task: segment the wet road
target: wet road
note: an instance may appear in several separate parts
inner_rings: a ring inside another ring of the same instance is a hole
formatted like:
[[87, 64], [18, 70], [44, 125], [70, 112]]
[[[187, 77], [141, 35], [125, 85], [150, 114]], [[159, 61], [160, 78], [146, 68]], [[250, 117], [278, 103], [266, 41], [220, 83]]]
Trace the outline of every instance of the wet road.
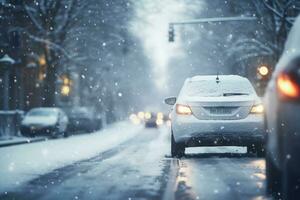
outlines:
[[26, 184], [17, 188], [13, 191], [1, 195], [0, 199], [43, 199], [47, 200], [58, 199], [267, 199], [264, 195], [264, 182], [265, 178], [264, 171], [264, 160], [250, 155], [230, 154], [217, 154], [213, 153], [205, 154], [187, 154], [184, 158], [178, 159], [169, 158], [169, 136], [166, 128], [160, 129], [145, 129], [134, 138], [118, 146], [90, 159], [80, 161], [68, 166], [55, 170], [50, 173], [42, 175]]

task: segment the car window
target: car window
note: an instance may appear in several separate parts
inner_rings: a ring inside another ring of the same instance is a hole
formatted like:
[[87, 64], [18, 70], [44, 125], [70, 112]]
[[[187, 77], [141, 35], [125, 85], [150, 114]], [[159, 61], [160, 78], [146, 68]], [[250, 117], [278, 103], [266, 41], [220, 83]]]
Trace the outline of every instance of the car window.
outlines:
[[231, 80], [221, 81], [218, 83], [214, 80], [202, 80], [200, 81], [192, 81], [187, 84], [187, 86], [184, 91], [185, 95], [190, 96], [214, 97], [221, 96], [233, 96], [246, 95], [250, 95], [254, 93], [254, 90], [250, 82], [246, 81], [237, 81]]

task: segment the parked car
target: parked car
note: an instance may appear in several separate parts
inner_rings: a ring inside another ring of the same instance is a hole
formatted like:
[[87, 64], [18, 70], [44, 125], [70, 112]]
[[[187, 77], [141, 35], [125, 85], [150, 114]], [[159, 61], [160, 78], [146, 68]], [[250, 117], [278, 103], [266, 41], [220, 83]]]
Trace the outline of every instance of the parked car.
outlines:
[[66, 137], [68, 136], [67, 130], [68, 122], [68, 118], [66, 114], [59, 108], [42, 107], [40, 108], [34, 108], [29, 111], [25, 116], [21, 123], [21, 125], [20, 130], [22, 135], [27, 136], [33, 137], [38, 135], [42, 135], [52, 137], [56, 137], [60, 135], [62, 135]]
[[265, 116], [265, 124], [267, 132], [266, 153], [266, 178], [267, 182], [266, 186], [268, 194], [282, 194], [281, 199], [300, 199], [300, 153], [300, 83], [300, 17], [298, 17], [293, 26], [288, 37], [283, 54], [276, 66], [272, 77], [267, 87], [264, 101], [266, 109]]
[[68, 130], [71, 132], [76, 132], [81, 131], [87, 132], [89, 133], [101, 128], [101, 124], [100, 126], [101, 120], [95, 117], [95, 113], [86, 107], [73, 107], [71, 108], [66, 109], [67, 114], [69, 118], [69, 123]]
[[165, 99], [165, 103], [173, 106], [171, 113], [171, 156], [183, 156], [186, 147], [205, 146], [247, 146], [249, 152], [255, 152], [259, 156], [263, 155], [264, 149], [263, 143], [264, 139], [263, 118], [263, 107], [260, 99], [248, 79], [235, 75], [224, 75], [220, 76], [195, 76], [186, 80], [177, 98], [173, 97]]

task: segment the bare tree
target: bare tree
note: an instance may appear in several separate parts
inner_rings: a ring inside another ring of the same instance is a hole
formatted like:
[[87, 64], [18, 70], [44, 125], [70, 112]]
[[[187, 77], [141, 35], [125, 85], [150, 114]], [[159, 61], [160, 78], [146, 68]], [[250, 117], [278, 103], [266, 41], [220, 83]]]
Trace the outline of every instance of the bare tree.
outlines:
[[253, 34], [250, 38], [248, 35], [243, 35], [233, 43], [227, 52], [227, 56], [230, 58], [234, 58], [235, 62], [246, 62], [247, 60], [259, 57], [267, 57], [271, 58], [276, 62], [283, 50], [284, 44], [288, 33], [293, 23], [294, 18], [299, 14], [300, 8], [300, 2], [296, 0], [253, 0], [251, 1], [255, 11], [254, 15], [258, 18], [259, 29], [253, 30]]
[[44, 51], [44, 55], [46, 59], [47, 67], [45, 78], [44, 93], [44, 105], [49, 106], [53, 106], [55, 103], [55, 94], [58, 94], [55, 90], [55, 84], [57, 77], [57, 70], [59, 62], [62, 57], [66, 57], [66, 58], [71, 60], [72, 56], [62, 45], [67, 35], [72, 28], [77, 23], [79, 14], [86, 5], [86, 1], [74, 0], [34, 0], [29, 3], [25, 0], [23, 4], [27, 15], [30, 20], [32, 26], [24, 28], [24, 33], [34, 42], [38, 43], [42, 46]]
[[77, 61], [76, 67], [66, 67], [68, 66], [74, 66], [65, 59], [63, 65], [70, 71], [74, 72], [80, 76], [80, 90], [73, 95], [81, 96], [79, 106], [88, 106], [95, 107], [98, 113], [105, 111], [108, 121], [113, 121], [115, 117], [113, 116], [117, 101], [123, 100], [125, 96], [119, 97], [118, 94], [122, 88], [120, 82], [126, 78], [128, 67], [125, 62], [130, 46], [130, 37], [128, 29], [129, 24], [132, 13], [132, 8], [129, 0], [90, 0], [81, 15], [76, 26], [70, 30], [64, 43], [65, 48], [72, 51], [72, 55], [76, 56], [73, 60]]

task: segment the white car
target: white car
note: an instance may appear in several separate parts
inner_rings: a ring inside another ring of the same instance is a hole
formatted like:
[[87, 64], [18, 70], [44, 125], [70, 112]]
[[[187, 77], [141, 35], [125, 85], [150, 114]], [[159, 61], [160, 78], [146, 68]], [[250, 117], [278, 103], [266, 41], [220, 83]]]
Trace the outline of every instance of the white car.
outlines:
[[20, 128], [22, 135], [27, 136], [33, 137], [38, 135], [42, 135], [46, 136], [55, 137], [62, 135], [66, 137], [68, 136], [67, 134], [68, 118], [66, 114], [59, 108], [51, 108], [42, 107], [38, 108], [35, 108], [30, 110], [25, 116], [21, 123], [21, 127]]
[[255, 152], [259, 155], [263, 155], [264, 149], [263, 108], [261, 101], [248, 79], [235, 75], [225, 75], [219, 76], [195, 76], [186, 80], [177, 98], [173, 97], [165, 99], [165, 103], [173, 106], [171, 113], [171, 156], [183, 156], [186, 147], [204, 146], [248, 146], [248, 151]]
[[276, 66], [274, 72], [266, 90], [264, 101], [266, 110], [265, 113], [265, 123], [267, 131], [266, 154], [266, 167], [267, 193], [279, 196], [280, 199], [300, 199], [300, 113], [300, 17], [298, 17], [293, 26], [288, 37], [283, 54]]

